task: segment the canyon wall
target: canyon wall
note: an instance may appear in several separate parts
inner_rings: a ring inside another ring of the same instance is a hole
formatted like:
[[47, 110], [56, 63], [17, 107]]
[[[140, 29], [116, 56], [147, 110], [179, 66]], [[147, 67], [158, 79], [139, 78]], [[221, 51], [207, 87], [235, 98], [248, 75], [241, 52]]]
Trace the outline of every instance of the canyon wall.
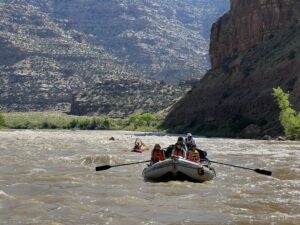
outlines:
[[247, 137], [260, 136], [268, 134], [275, 135], [282, 133], [282, 129], [279, 123], [278, 116], [279, 110], [274, 101], [272, 94], [272, 88], [280, 86], [291, 94], [291, 101], [296, 109], [300, 110], [300, 21], [300, 0], [231, 0], [231, 9], [212, 26], [210, 52], [212, 68], [204, 77], [190, 92], [173, 107], [166, 118], [164, 125], [171, 130], [181, 131], [192, 130], [208, 135], [221, 136], [238, 136]]

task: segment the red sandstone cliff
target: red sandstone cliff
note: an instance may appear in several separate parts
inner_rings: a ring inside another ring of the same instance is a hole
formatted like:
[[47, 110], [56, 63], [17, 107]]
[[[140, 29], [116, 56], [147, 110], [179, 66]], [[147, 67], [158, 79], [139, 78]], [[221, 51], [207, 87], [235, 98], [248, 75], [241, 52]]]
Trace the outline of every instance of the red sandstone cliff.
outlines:
[[166, 127], [180, 131], [191, 130], [225, 136], [260, 136], [266, 134], [276, 135], [280, 133], [281, 129], [278, 119], [278, 109], [274, 102], [271, 88], [280, 86], [291, 94], [291, 100], [296, 109], [300, 110], [300, 0], [231, 0], [231, 9], [212, 26], [210, 52], [212, 68], [195, 88], [174, 106], [165, 120]]
[[299, 0], [231, 0], [231, 8], [229, 12], [219, 19], [212, 27], [210, 51], [211, 60], [213, 69], [219, 67], [224, 59], [231, 56], [236, 53], [243, 52], [248, 49], [261, 43], [266, 40], [275, 33], [283, 29], [296, 20], [299, 19]]

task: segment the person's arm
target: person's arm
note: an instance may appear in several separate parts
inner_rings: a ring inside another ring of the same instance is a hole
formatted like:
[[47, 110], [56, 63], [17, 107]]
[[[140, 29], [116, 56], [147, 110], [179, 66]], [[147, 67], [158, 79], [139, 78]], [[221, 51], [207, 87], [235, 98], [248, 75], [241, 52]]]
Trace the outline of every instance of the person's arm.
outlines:
[[153, 158], [153, 156], [154, 148], [151, 152], [151, 161], [155, 160]]
[[161, 150], [163, 155], [163, 159], [161, 160], [165, 160], [166, 159], [165, 154], [165, 152], [162, 148]]
[[188, 148], [186, 144], [183, 144], [183, 147], [186, 153], [188, 150]]
[[173, 149], [171, 153], [171, 157], [172, 157], [176, 156], [174, 154], [175, 149]]
[[186, 154], [186, 158], [187, 160], [190, 153], [190, 150], [188, 150]]
[[186, 159], [187, 158], [186, 154], [187, 155], [186, 151], [187, 150], [183, 149], [183, 158]]

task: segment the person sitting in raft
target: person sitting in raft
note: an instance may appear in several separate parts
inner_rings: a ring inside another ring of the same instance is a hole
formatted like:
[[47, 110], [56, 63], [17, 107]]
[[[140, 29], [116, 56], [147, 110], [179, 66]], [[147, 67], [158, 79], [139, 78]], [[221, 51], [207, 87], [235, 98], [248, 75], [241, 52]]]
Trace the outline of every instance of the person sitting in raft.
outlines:
[[183, 144], [177, 142], [175, 145], [175, 146], [172, 152], [171, 157], [173, 157], [180, 158], [178, 157], [186, 158], [186, 152], [185, 148]]
[[207, 152], [201, 149], [197, 149], [197, 150], [199, 153], [201, 160], [207, 159], [206, 156], [207, 156]]
[[196, 145], [194, 138], [193, 138], [191, 133], [187, 133], [187, 137], [185, 139], [185, 144], [188, 150], [190, 150], [192, 147], [192, 145]]
[[165, 152], [165, 156], [166, 158], [170, 158], [173, 150], [175, 146], [173, 143], [172, 145], [170, 145], [166, 148]]
[[187, 151], [187, 149], [184, 143], [184, 141], [183, 137], [178, 137], [177, 142], [175, 144], [171, 145], [166, 149], [165, 154], [166, 158], [168, 158], [172, 157], [172, 153], [174, 149], [176, 144], [180, 144], [184, 149], [186, 153]]
[[151, 165], [157, 162], [165, 160], [165, 154], [163, 149], [160, 148], [162, 147], [158, 144], [155, 144], [154, 149], [152, 151], [151, 156], [151, 160], [150, 165]]
[[188, 160], [193, 162], [200, 163], [200, 154], [197, 149], [197, 146], [194, 144], [193, 144], [187, 154], [187, 158]]
[[178, 137], [177, 141], [175, 145], [178, 144], [182, 145], [182, 146], [187, 153], [187, 149], [188, 150], [183, 137]]

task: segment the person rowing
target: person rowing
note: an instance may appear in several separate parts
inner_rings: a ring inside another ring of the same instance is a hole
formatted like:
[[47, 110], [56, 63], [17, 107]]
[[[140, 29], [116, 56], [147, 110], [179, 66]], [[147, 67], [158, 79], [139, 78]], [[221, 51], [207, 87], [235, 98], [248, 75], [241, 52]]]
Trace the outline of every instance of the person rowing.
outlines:
[[194, 144], [195, 145], [196, 145], [195, 141], [191, 133], [187, 133], [187, 135], [185, 139], [185, 144], [188, 150], [190, 150]]
[[202, 159], [206, 159], [207, 153], [207, 152], [199, 148], [197, 148], [195, 141], [191, 133], [187, 133], [187, 137], [185, 139], [185, 144], [188, 150], [192, 150], [193, 147], [194, 149], [196, 145], [196, 149], [199, 154], [200, 158]]

